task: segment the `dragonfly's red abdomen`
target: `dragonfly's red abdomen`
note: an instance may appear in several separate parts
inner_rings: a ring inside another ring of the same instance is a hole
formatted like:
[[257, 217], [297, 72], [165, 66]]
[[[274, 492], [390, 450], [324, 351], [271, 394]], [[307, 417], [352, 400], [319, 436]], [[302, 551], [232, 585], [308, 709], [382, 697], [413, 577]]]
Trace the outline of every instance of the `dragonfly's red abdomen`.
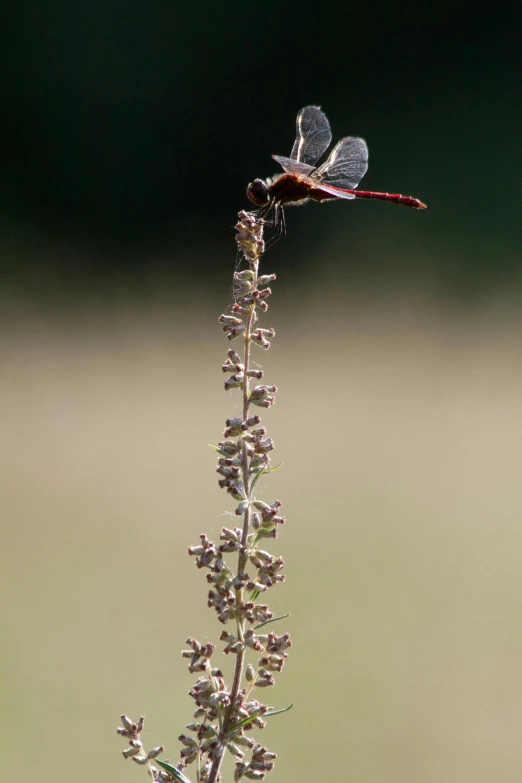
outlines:
[[394, 194], [382, 192], [368, 191], [354, 190], [353, 192], [356, 197], [359, 198], [375, 199], [389, 201], [406, 206], [418, 209], [425, 209], [426, 205], [419, 200], [413, 197], [400, 194]]

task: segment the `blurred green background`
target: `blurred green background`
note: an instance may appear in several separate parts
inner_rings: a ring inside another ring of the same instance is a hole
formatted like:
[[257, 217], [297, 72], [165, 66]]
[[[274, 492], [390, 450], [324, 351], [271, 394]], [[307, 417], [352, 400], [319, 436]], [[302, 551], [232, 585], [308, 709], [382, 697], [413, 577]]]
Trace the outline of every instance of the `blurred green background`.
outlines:
[[220, 440], [224, 419], [239, 412], [237, 394], [223, 395], [221, 365], [228, 347], [216, 320], [230, 302], [235, 253], [232, 228], [249, 180], [276, 172], [270, 154], [290, 154], [296, 114], [305, 103], [322, 104], [335, 136], [362, 135], [370, 147], [370, 167], [363, 187], [412, 194], [429, 204], [425, 213], [367, 200], [288, 210], [288, 237], [267, 254], [262, 267], [278, 277], [265, 323], [278, 331], [271, 352], [256, 356], [280, 391], [277, 405], [264, 416], [284, 466], [261, 486], [264, 500], [282, 499], [288, 521], [273, 549], [286, 558], [288, 581], [268, 595], [274, 611], [293, 615], [280, 628], [291, 631], [295, 644], [275, 690], [263, 693], [275, 707], [295, 702], [294, 710], [273, 720], [260, 739], [279, 754], [272, 783], [330, 777], [356, 783], [519, 782], [522, 757], [521, 393], [520, 118], [519, 10], [501, 4], [488, 13], [471, 4], [250, 4], [29, 3], [21, 0], [3, 29], [3, 155], [0, 215], [2, 430], [2, 777], [7, 780], [144, 781], [147, 773], [119, 755], [125, 744], [116, 735], [119, 713], [146, 714], [145, 741], [178, 756], [177, 737], [191, 718], [190, 677], [179, 655], [188, 635], [215, 642], [222, 629], [206, 606], [207, 584], [185, 552], [203, 531], [216, 540], [233, 506], [216, 485], [215, 457], [206, 444]]

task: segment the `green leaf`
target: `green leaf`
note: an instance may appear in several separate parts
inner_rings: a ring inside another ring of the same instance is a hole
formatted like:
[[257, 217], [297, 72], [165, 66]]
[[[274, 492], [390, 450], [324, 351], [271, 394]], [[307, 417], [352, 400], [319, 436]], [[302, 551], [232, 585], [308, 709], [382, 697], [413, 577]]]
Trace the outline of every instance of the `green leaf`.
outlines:
[[264, 538], [273, 538], [269, 535], [271, 530], [275, 529], [275, 525], [273, 525], [269, 528], [261, 528], [257, 531], [253, 542], [253, 546], [257, 545], [258, 542]]
[[219, 447], [208, 443], [208, 447], [212, 450], [225, 457], [229, 456], [229, 454]]
[[251, 487], [251, 494], [258, 480], [261, 475], [266, 474], [273, 472], [277, 470], [281, 467], [283, 463], [282, 462], [275, 466], [268, 468], [262, 468], [257, 471], [252, 482]]
[[250, 601], [256, 601], [260, 594], [260, 591], [256, 590], [252, 592], [252, 593], [250, 596]]
[[284, 708], [277, 710], [272, 711], [265, 713], [263, 717], [269, 717], [289, 711], [293, 707], [293, 703], [290, 704], [290, 705]]
[[263, 622], [258, 625], [256, 625], [254, 629], [258, 630], [264, 626], [282, 619], [285, 619], [290, 616], [290, 613], [289, 613], [284, 614], [284, 615], [272, 618]]
[[167, 762], [157, 759], [153, 759], [153, 763], [157, 764], [161, 767], [181, 783], [191, 783], [190, 779], [186, 777], [177, 769], [173, 766]]
[[255, 719], [261, 714], [261, 710], [258, 710], [246, 718], [243, 719], [237, 723], [232, 726], [231, 729], [235, 734], [237, 729], [239, 729], [243, 726], [249, 723]]
[[279, 469], [283, 464], [283, 462], [282, 462], [277, 465], [269, 468], [266, 468], [262, 469], [262, 472], [265, 473], [270, 473], [275, 471]]
[[252, 493], [257, 482], [259, 478], [262, 474], [264, 472], [261, 468], [255, 475], [253, 479], [251, 484], [250, 491]]

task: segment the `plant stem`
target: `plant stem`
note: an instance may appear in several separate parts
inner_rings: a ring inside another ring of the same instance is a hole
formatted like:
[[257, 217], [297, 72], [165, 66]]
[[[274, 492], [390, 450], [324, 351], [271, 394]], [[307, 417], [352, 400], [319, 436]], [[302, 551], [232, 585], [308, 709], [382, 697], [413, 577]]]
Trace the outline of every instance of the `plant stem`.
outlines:
[[[237, 576], [245, 570], [247, 559], [246, 548], [250, 524], [250, 480], [247, 444], [244, 440], [242, 444], [241, 463], [242, 477], [245, 495], [246, 499], [249, 501], [244, 513], [242, 537], [242, 550], [239, 554], [238, 561]], [[248, 420], [249, 406], [249, 378], [247, 374], [249, 370], [251, 349], [251, 331], [255, 313], [256, 305], [253, 301], [248, 317], [244, 334], [244, 367], [243, 396], [243, 421]], [[230, 720], [236, 709], [236, 704], [243, 674], [245, 655], [245, 647], [236, 656], [236, 660], [233, 683], [230, 698], [230, 704], [224, 719], [221, 739], [226, 738], [229, 728]], [[209, 776], [209, 783], [216, 783], [225, 751], [224, 746], [221, 755], [214, 760]], [[244, 621], [238, 620], [237, 630], [239, 640], [243, 640], [244, 634]], [[236, 605], [240, 605], [243, 600], [243, 588], [236, 588]], [[257, 287], [258, 261], [251, 265], [254, 272], [253, 288]]]

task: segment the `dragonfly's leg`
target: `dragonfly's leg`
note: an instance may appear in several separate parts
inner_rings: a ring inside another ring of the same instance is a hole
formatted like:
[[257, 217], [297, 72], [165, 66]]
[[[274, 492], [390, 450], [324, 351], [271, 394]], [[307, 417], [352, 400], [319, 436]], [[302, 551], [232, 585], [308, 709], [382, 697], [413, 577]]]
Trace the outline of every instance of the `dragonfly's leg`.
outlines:
[[265, 251], [275, 245], [278, 241], [286, 236], [286, 225], [284, 211], [283, 207], [279, 204], [274, 204], [274, 214], [273, 223], [275, 230], [275, 234], [265, 243]]
[[260, 209], [257, 214], [256, 218], [259, 222], [263, 220], [268, 223], [273, 222], [273, 218], [269, 217], [270, 213], [274, 211], [274, 205], [271, 201], [270, 203]]
[[285, 238], [286, 236], [286, 219], [284, 210], [281, 206], [280, 209], [280, 238]]

